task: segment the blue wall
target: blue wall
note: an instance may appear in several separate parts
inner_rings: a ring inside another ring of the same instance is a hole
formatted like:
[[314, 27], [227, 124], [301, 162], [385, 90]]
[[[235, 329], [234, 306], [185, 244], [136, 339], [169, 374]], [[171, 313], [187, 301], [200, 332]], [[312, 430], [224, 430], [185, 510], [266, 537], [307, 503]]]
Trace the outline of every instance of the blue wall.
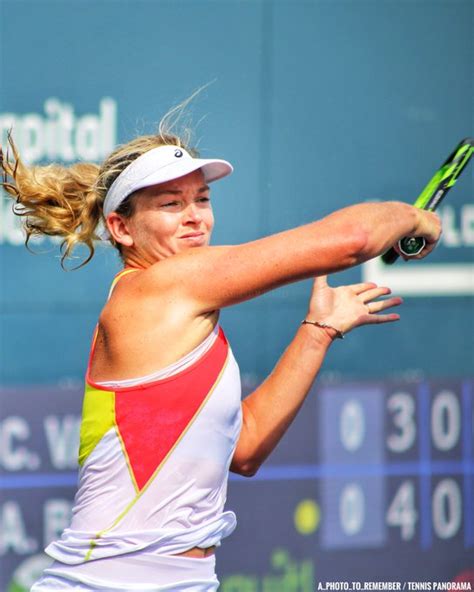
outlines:
[[[192, 107], [195, 123], [204, 117], [196, 132], [202, 154], [223, 156], [235, 163], [236, 174], [214, 186], [217, 222], [214, 243], [238, 243], [313, 220], [348, 204], [369, 199], [397, 199], [412, 201], [434, 171], [460, 139], [472, 133], [472, 3], [468, 1], [204, 2], [168, 2], [2, 1], [2, 44], [0, 113], [37, 113], [46, 118], [42, 105], [51, 96], [71, 105], [77, 117], [97, 112], [103, 96], [116, 101], [116, 140], [123, 143], [137, 133], [152, 131], [164, 112], [208, 81], [216, 81], [197, 98]], [[0, 245], [2, 330], [4, 341], [0, 383], [49, 383], [64, 379], [81, 379], [90, 335], [111, 277], [119, 266], [110, 250], [100, 253], [97, 260], [79, 272], [63, 273], [55, 253], [33, 257], [20, 246], [11, 246], [2, 232]], [[332, 352], [327, 368], [348, 375], [364, 377], [416, 369], [430, 375], [465, 375], [472, 366], [472, 298], [467, 294], [449, 297], [407, 299], [399, 326], [363, 328]], [[224, 321], [244, 372], [263, 376], [273, 365], [305, 312], [310, 285], [305, 281], [223, 313]], [[458, 245], [441, 246], [429, 263], [472, 263], [473, 227], [472, 210]], [[452, 224], [458, 231], [473, 193], [471, 171], [460, 180], [451, 197]], [[360, 267], [333, 278], [334, 283], [359, 281]], [[436, 337], [459, 344], [453, 356], [437, 346]]]

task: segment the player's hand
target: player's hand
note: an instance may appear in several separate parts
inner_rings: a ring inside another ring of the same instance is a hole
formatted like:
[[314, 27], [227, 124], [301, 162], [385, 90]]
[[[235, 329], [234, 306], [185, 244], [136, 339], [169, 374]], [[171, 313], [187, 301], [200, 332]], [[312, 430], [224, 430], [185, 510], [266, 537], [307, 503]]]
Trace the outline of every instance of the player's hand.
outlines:
[[361, 283], [333, 288], [328, 285], [326, 276], [315, 278], [306, 318], [330, 325], [340, 331], [346, 333], [359, 326], [371, 324], [378, 324], [397, 321], [401, 317], [395, 313], [381, 314], [387, 309], [399, 305], [404, 301], [399, 297], [391, 297], [383, 300], [379, 299], [392, 293], [389, 287], [378, 287], [376, 283]]
[[398, 245], [394, 247], [398, 254], [406, 261], [412, 259], [422, 259], [431, 253], [435, 248], [441, 236], [442, 230], [440, 217], [436, 213], [425, 210], [414, 208], [416, 210], [418, 223], [416, 228], [412, 233], [407, 236], [412, 237], [421, 237], [425, 239], [425, 246], [419, 254], [412, 256], [407, 256], [400, 252]]

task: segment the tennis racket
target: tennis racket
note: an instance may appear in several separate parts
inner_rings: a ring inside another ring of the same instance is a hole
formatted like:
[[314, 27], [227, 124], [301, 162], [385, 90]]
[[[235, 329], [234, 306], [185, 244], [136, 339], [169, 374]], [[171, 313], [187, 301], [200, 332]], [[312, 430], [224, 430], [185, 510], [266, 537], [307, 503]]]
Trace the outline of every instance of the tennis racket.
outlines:
[[[466, 138], [460, 142], [453, 152], [436, 172], [417, 199], [414, 204], [414, 206], [425, 210], [434, 211], [442, 201], [451, 187], [455, 184], [459, 176], [468, 163], [474, 151], [474, 138]], [[424, 248], [426, 243], [424, 238], [420, 237], [404, 237], [398, 243], [399, 251], [408, 257], [412, 257], [420, 253]], [[392, 248], [382, 255], [382, 260], [387, 264], [393, 264], [399, 256], [396, 249]]]

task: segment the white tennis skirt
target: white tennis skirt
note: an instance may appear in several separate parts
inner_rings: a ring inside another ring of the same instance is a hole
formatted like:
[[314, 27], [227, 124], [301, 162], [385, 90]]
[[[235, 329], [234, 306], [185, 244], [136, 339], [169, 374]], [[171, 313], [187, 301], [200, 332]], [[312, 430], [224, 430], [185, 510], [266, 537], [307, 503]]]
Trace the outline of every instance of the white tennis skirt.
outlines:
[[94, 560], [78, 565], [69, 565], [55, 561], [45, 570], [43, 575], [32, 587], [30, 592], [52, 592], [74, 590], [93, 592], [117, 592], [122, 591], [139, 592], [217, 592], [219, 582], [215, 573], [215, 554], [204, 558], [196, 558], [177, 556], [154, 555], [153, 559], [141, 557], [137, 553], [107, 558]]

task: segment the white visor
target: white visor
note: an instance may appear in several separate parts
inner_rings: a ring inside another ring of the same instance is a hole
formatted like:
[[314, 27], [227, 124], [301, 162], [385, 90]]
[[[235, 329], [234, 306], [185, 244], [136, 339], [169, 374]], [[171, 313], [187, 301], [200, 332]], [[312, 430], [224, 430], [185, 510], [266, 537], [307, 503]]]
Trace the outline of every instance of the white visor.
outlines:
[[[126, 167], [113, 183], [106, 195], [103, 208], [105, 219], [112, 212], [117, 210], [121, 203], [131, 194], [140, 189], [162, 183], [182, 177], [196, 170], [201, 169], [207, 183], [217, 180], [232, 173], [233, 169], [232, 165], [226, 160], [193, 158], [185, 149], [171, 145], [165, 145], [150, 150], [139, 157]], [[104, 240], [110, 237], [107, 228], [98, 230], [99, 236]]]

